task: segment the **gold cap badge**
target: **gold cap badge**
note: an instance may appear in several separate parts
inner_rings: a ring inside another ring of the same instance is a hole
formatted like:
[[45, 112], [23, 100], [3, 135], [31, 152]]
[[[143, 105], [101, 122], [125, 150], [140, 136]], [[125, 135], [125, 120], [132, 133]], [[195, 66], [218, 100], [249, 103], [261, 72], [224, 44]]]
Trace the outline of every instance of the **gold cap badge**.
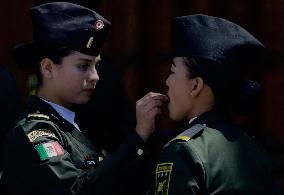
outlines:
[[99, 20], [95, 21], [95, 22], [94, 26], [96, 30], [100, 30], [100, 29], [104, 28], [104, 22], [102, 20]]

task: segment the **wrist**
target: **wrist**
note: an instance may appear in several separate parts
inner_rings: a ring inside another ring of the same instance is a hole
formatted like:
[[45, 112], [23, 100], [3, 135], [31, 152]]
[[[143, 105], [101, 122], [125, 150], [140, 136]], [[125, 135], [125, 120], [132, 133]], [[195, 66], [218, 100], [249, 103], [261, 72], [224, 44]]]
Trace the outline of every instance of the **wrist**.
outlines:
[[147, 142], [148, 138], [149, 140], [150, 134], [148, 133], [144, 133], [146, 132], [136, 127], [135, 130], [138, 135], [142, 138], [144, 142]]

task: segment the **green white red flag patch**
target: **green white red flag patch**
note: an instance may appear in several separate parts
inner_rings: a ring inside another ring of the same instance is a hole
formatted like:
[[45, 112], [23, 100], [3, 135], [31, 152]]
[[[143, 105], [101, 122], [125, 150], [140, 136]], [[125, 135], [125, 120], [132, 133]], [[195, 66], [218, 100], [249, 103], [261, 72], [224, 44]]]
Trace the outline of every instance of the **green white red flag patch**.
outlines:
[[41, 160], [45, 160], [52, 157], [60, 156], [64, 154], [64, 151], [61, 145], [56, 141], [51, 141], [53, 142], [49, 142], [41, 144], [36, 145], [35, 148], [37, 151]]

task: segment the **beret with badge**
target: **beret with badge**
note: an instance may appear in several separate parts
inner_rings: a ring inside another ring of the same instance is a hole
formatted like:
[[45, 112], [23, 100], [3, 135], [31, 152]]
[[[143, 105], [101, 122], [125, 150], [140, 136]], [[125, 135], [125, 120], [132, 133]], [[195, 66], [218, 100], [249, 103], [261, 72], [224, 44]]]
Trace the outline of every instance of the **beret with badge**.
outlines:
[[235, 61], [244, 60], [243, 57], [249, 54], [254, 54], [260, 51], [264, 48], [263, 44], [247, 31], [240, 26], [227, 20], [221, 18], [199, 14], [184, 16], [174, 18], [172, 23], [173, 45], [173, 53], [174, 57], [181, 56], [202, 57], [222, 64], [229, 64]]
[[246, 94], [257, 94], [260, 90], [260, 85], [256, 82], [251, 80], [247, 80], [245, 74], [245, 70], [250, 64], [255, 62], [261, 55], [264, 48], [263, 44], [246, 30], [238, 25], [225, 19], [201, 14], [197, 14], [195, 15], [190, 15], [177, 17], [172, 20], [172, 53], [173, 57], [182, 57], [193, 58], [198, 65], [194, 67], [196, 76], [199, 76], [203, 78], [205, 83], [211, 87], [215, 95], [224, 94], [220, 96], [230, 97], [227, 95], [232, 93], [231, 97], [239, 98], [244, 100], [243, 103], [246, 104], [250, 101], [247, 98], [253, 97]]
[[85, 7], [71, 3], [65, 2], [55, 2], [44, 4], [31, 8], [30, 11], [33, 27], [33, 42], [29, 44], [20, 44], [16, 46], [13, 52], [13, 56], [16, 62], [25, 64], [26, 63], [19, 60], [26, 60], [25, 56], [29, 56], [40, 49], [67, 48], [88, 55], [95, 56], [99, 55], [105, 39], [109, 31], [111, 23], [94, 11]]

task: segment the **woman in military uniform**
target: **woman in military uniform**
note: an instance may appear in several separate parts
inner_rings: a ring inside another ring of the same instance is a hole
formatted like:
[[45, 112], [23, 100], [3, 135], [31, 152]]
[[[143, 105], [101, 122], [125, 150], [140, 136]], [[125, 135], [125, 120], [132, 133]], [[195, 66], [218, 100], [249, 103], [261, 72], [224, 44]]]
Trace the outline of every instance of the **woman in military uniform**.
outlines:
[[246, 134], [240, 127], [232, 122], [231, 117], [235, 110], [239, 108], [241, 99], [245, 99], [246, 95], [258, 91], [259, 86], [256, 82], [245, 79], [245, 69], [247, 65], [257, 58], [264, 46], [248, 32], [241, 27], [229, 21], [220, 18], [204, 15], [189, 15], [173, 19], [172, 29], [173, 35], [173, 60], [170, 74], [167, 80], [169, 102], [168, 107], [171, 119], [176, 120], [188, 119], [188, 129], [166, 144], [161, 154], [160, 160], [156, 168], [154, 189], [152, 193], [156, 195], [201, 195], [214, 194], [247, 195], [274, 194], [273, 182], [268, 161], [264, 152], [254, 139]]
[[137, 103], [137, 124], [136, 129], [119, 149], [110, 156], [106, 157], [84, 136], [84, 131], [74, 122], [75, 114], [72, 110], [72, 104], [84, 104], [88, 101], [99, 79], [97, 71], [100, 60], [100, 51], [105, 38], [109, 30], [110, 23], [96, 12], [81, 6], [64, 2], [58, 2], [45, 4], [32, 8], [30, 11], [34, 29], [33, 43], [20, 45], [15, 48], [14, 55], [16, 62], [24, 68], [35, 70], [39, 83], [37, 95], [32, 97], [25, 112], [18, 119], [6, 138], [4, 152], [4, 178], [10, 194], [36, 194], [60, 195], [67, 194], [127, 194], [127, 187], [135, 183], [141, 165], [144, 161], [147, 153], [145, 143], [153, 132], [152, 128], [147, 121], [152, 120], [161, 111], [155, 107], [167, 98], [163, 95], [153, 93], [146, 96]]

